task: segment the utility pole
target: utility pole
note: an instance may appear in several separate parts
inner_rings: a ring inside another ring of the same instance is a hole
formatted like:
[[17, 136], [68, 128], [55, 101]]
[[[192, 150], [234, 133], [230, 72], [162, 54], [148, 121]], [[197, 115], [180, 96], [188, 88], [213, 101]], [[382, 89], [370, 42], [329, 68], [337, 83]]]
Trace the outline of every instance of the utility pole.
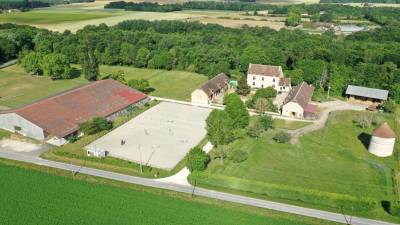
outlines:
[[327, 99], [329, 100], [330, 95], [330, 91], [331, 87], [328, 83], [328, 88]]
[[140, 143], [138, 147], [139, 152], [140, 162], [140, 172], [143, 173], [142, 160], [141, 148], [140, 150], [141, 146]]

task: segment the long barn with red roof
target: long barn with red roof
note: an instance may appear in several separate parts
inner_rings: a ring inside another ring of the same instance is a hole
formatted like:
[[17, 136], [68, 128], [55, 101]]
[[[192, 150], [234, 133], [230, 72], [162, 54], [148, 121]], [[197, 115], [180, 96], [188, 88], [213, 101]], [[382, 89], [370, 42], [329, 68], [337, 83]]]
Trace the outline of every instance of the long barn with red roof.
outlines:
[[40, 140], [53, 139], [52, 143], [63, 143], [69, 135], [77, 133], [80, 123], [87, 121], [95, 117], [103, 117], [112, 120], [115, 116], [127, 112], [130, 107], [144, 104], [149, 100], [148, 96], [140, 92], [114, 80], [108, 79], [90, 83], [74, 89], [47, 98], [16, 109], [1, 112], [0, 117], [0, 128], [36, 139]]

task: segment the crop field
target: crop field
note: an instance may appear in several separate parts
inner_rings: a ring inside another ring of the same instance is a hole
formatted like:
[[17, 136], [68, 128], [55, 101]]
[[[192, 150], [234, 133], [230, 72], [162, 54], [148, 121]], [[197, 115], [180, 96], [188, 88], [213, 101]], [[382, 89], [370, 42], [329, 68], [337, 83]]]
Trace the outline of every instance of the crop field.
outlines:
[[[352, 206], [355, 213], [364, 216], [390, 220], [400, 222], [399, 218], [392, 217], [381, 207], [382, 201], [396, 202], [393, 180], [393, 170], [398, 166], [394, 157], [380, 158], [370, 154], [367, 150], [369, 136], [374, 126], [365, 129], [358, 127], [354, 121], [362, 112], [345, 111], [332, 114], [327, 123], [327, 127], [322, 130], [305, 135], [301, 138], [299, 146], [288, 143], [280, 144], [272, 140], [273, 134], [278, 131], [270, 130], [259, 139], [249, 138], [241, 139], [228, 145], [227, 149], [240, 149], [250, 154], [247, 160], [238, 164], [226, 159], [223, 163], [218, 159], [211, 162], [206, 171], [198, 175], [196, 179], [197, 183], [204, 186], [243, 192], [260, 197], [276, 199], [340, 212], [340, 207], [345, 207], [349, 214]], [[394, 116], [389, 114], [379, 114], [380, 119], [389, 122], [393, 128]]]
[[39, 13], [35, 11], [29, 12], [18, 12], [6, 14], [0, 14], [0, 21], [3, 22], [22, 24], [40, 25], [51, 24], [56, 24], [68, 22], [73, 22], [78, 21], [95, 19], [107, 17], [112, 16], [104, 13], [88, 13], [84, 14], [80, 13], [73, 13], [51, 12], [41, 12]]
[[49, 77], [45, 76], [33, 76], [26, 73], [19, 65], [14, 65], [6, 68], [0, 69], [0, 105], [4, 109], [5, 107], [12, 108], [21, 106], [43, 98], [69, 89], [82, 85], [88, 82], [83, 78], [80, 77], [78, 78], [67, 80], [60, 80], [52, 81]]
[[151, 224], [172, 224], [176, 225], [183, 224], [234, 224], [238, 225], [257, 224], [283, 224], [288, 225], [321, 224], [321, 221], [265, 210], [232, 204], [228, 204], [214, 200], [200, 198], [190, 198], [189, 195], [131, 185], [78, 174], [74, 177], [69, 173], [62, 171], [4, 160], [0, 159], [0, 176], [2, 180], [0, 187], [0, 192], [4, 193], [0, 199], [0, 224], [138, 224], [142, 225]]
[[0, 22], [7, 22], [30, 25], [55, 31], [61, 32], [68, 30], [75, 32], [87, 25], [98, 25], [102, 23], [112, 26], [122, 21], [138, 19], [147, 20], [179, 20], [198, 21], [204, 23], [211, 23], [218, 24], [229, 27], [240, 27], [244, 25], [253, 26], [264, 26], [278, 30], [286, 26], [284, 24], [285, 17], [255, 16], [245, 15], [245, 12], [224, 11], [212, 10], [186, 10], [166, 13], [162, 12], [150, 12], [128, 11], [113, 9], [104, 9], [105, 1], [97, 1], [93, 3], [78, 3], [66, 5], [57, 5], [46, 8], [37, 9], [27, 12], [20, 12], [0, 14]]
[[162, 70], [142, 69], [130, 67], [118, 66], [101, 66], [100, 69], [101, 74], [107, 74], [121, 70], [126, 74], [127, 80], [134, 79], [147, 79], [152, 87], [156, 90], [149, 94], [158, 97], [170, 98], [180, 100], [190, 101], [190, 96], [192, 91], [202, 84], [207, 81], [207, 77], [196, 73], [187, 72], [183, 71], [170, 71]]

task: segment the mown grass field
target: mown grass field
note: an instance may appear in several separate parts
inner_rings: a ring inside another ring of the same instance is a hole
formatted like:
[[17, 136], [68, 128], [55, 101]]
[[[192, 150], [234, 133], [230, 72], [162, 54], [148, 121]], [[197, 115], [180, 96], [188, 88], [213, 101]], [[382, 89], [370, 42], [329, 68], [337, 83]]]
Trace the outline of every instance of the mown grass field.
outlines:
[[1, 69], [0, 70], [0, 106], [3, 106], [12, 108], [21, 106], [43, 98], [87, 83], [88, 81], [81, 77], [69, 80], [62, 80], [52, 81], [49, 77], [45, 76], [34, 76], [27, 74], [19, 65], [16, 65]]
[[220, 225], [227, 224], [245, 225], [252, 224], [281, 224], [290, 225], [295, 224], [299, 225], [306, 224], [335, 224], [297, 216], [217, 201], [200, 197], [192, 198], [188, 195], [127, 184], [78, 174], [74, 177], [68, 172], [0, 159], [0, 176], [2, 180], [0, 187], [0, 192], [4, 193], [0, 199], [0, 224], [7, 224], [138, 224], [142, 225], [151, 224], [172, 224], [176, 225], [199, 224], [216, 224]]
[[125, 73], [127, 80], [134, 79], [147, 79], [152, 87], [156, 90], [149, 94], [159, 97], [170, 98], [180, 100], [190, 101], [191, 92], [202, 84], [207, 81], [207, 77], [196, 73], [187, 72], [183, 71], [170, 71], [162, 70], [142, 69], [130, 67], [118, 66], [101, 66], [100, 69], [101, 74], [108, 74], [113, 72], [122, 71]]
[[[248, 152], [249, 156], [247, 160], [238, 164], [228, 160], [215, 160], [210, 163], [207, 170], [197, 178], [197, 184], [247, 193], [264, 198], [278, 199], [312, 207], [316, 207], [339, 212], [341, 207], [345, 207], [348, 213], [352, 213], [368, 217], [384, 219], [399, 222], [399, 218], [394, 217], [385, 212], [381, 205], [382, 201], [396, 202], [395, 187], [393, 180], [394, 174], [393, 170], [398, 166], [395, 160], [395, 156], [387, 158], [379, 158], [369, 153], [365, 144], [368, 140], [368, 136], [374, 127], [363, 129], [359, 127], [353, 122], [362, 112], [345, 111], [332, 114], [325, 129], [302, 136], [300, 145], [293, 145], [289, 143], [279, 144], [271, 139], [276, 131], [268, 131], [259, 139], [245, 138], [228, 145], [228, 149], [238, 149]], [[389, 122], [393, 128], [394, 120], [393, 115], [378, 114], [381, 118]], [[373, 203], [372, 207], [364, 207], [364, 202]], [[356, 207], [358, 201], [364, 201]], [[351, 206], [356, 208], [351, 212]]]

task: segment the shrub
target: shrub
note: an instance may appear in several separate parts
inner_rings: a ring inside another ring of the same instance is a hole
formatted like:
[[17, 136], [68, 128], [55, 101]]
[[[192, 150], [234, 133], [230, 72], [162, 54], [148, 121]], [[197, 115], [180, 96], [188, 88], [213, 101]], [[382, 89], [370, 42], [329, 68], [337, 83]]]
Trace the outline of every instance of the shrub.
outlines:
[[263, 131], [263, 128], [260, 123], [257, 122], [252, 124], [248, 127], [247, 132], [248, 136], [251, 137], [256, 138], [260, 137]]
[[390, 113], [396, 112], [395, 111], [397, 107], [396, 103], [394, 102], [396, 101], [391, 100], [384, 102], [384, 104], [382, 106], [384, 111]]
[[276, 133], [273, 137], [273, 140], [279, 143], [285, 143], [289, 141], [291, 137], [292, 136], [288, 133], [284, 132], [280, 132]]
[[214, 159], [223, 159], [227, 157], [226, 150], [224, 147], [220, 147], [218, 148], [214, 148], [210, 153], [211, 158]]
[[144, 79], [131, 79], [133, 80], [129, 80], [128, 85], [130, 87], [138, 90], [145, 93], [148, 93], [154, 90], [150, 85], [148, 80]]
[[372, 122], [372, 117], [368, 115], [364, 114], [360, 114], [355, 121], [360, 128], [367, 128], [371, 126]]
[[259, 123], [260, 123], [262, 127], [265, 131], [274, 127], [273, 122], [274, 124], [273, 118], [269, 115], [261, 115], [259, 119]]
[[70, 143], [74, 143], [75, 142], [79, 139], [77, 135], [70, 135], [68, 138], [68, 142]]
[[248, 156], [248, 153], [244, 151], [237, 149], [233, 149], [235, 150], [230, 151], [228, 155], [228, 158], [234, 162], [236, 163], [240, 163], [246, 160], [247, 160]]
[[209, 164], [210, 159], [209, 155], [208, 155], [201, 149], [202, 148], [196, 147], [190, 150], [186, 157], [186, 165], [191, 172], [196, 171], [203, 171], [206, 169], [208, 162]]
[[110, 130], [112, 127], [112, 122], [107, 120], [104, 118], [100, 117], [96, 117], [91, 120], [80, 124], [79, 128], [83, 133], [89, 135], [97, 133], [104, 130]]

